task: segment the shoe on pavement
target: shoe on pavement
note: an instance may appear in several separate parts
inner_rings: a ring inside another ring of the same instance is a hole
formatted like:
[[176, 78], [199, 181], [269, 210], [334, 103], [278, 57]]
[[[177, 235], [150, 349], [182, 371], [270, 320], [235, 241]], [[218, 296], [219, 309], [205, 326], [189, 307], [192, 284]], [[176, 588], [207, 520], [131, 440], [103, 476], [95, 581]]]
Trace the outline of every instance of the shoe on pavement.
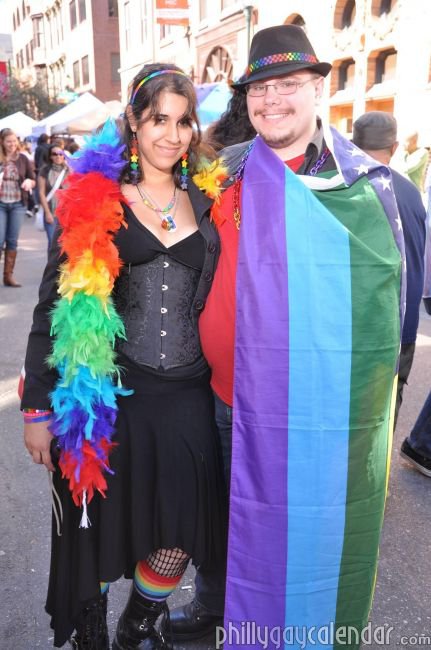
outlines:
[[176, 608], [170, 611], [170, 620], [165, 616], [163, 617], [160, 628], [163, 636], [170, 641], [179, 641], [177, 642], [197, 640], [206, 636], [213, 632], [218, 625], [223, 625], [223, 616], [211, 614], [195, 600], [181, 607]]
[[406, 438], [403, 442], [401, 447], [400, 454], [406, 460], [412, 465], [421, 473], [426, 476], [431, 477], [431, 458], [429, 458], [420, 454], [413, 449]]

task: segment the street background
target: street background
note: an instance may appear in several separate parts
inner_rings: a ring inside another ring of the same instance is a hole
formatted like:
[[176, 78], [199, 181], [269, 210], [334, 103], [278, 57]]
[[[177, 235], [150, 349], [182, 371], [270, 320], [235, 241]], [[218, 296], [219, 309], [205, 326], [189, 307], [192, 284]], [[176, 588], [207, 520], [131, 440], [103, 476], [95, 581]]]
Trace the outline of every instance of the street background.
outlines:
[[[35, 230], [32, 220], [27, 219], [21, 236], [15, 276], [24, 286], [20, 289], [0, 287], [0, 431], [2, 452], [0, 456], [0, 491], [1, 507], [0, 532], [0, 650], [47, 650], [52, 647], [52, 634], [44, 607], [48, 577], [51, 509], [47, 472], [40, 466], [33, 464], [22, 443], [22, 422], [17, 394], [18, 375], [23, 362], [27, 338], [40, 280], [46, 259], [46, 236]], [[393, 629], [381, 646], [378, 638], [364, 648], [392, 648], [431, 647], [431, 586], [430, 522], [431, 518], [430, 479], [419, 474], [399, 457], [399, 448], [404, 438], [409, 432], [430, 389], [431, 347], [431, 318], [422, 310], [415, 359], [409, 383], [405, 390], [393, 447], [392, 467], [381, 548], [379, 570], [371, 619], [373, 626], [386, 626]], [[118, 617], [127, 597], [129, 586], [127, 581], [121, 580], [110, 587], [109, 624], [112, 639]], [[193, 569], [189, 569], [180, 587], [169, 601], [172, 607], [192, 598]], [[187, 644], [186, 648], [204, 650], [213, 648], [214, 644], [209, 639], [199, 643]]]

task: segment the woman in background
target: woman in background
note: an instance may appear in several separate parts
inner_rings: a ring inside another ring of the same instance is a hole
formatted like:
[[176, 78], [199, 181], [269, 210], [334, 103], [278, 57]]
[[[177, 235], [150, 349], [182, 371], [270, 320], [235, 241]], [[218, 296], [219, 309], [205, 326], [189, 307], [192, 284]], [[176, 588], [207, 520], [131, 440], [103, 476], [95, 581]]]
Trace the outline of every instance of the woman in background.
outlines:
[[69, 171], [63, 147], [57, 142], [53, 142], [48, 149], [48, 155], [49, 163], [43, 166], [38, 176], [37, 182], [39, 194], [39, 201], [44, 211], [44, 226], [48, 241], [48, 251], [51, 245], [57, 221], [55, 213], [58, 201], [57, 192], [63, 185]]
[[5, 128], [0, 133], [0, 257], [5, 245], [4, 277], [4, 286], [16, 288], [22, 286], [13, 277], [17, 254], [18, 239], [25, 216], [29, 193], [35, 187], [35, 177], [32, 163], [20, 150], [18, 137], [11, 129]]

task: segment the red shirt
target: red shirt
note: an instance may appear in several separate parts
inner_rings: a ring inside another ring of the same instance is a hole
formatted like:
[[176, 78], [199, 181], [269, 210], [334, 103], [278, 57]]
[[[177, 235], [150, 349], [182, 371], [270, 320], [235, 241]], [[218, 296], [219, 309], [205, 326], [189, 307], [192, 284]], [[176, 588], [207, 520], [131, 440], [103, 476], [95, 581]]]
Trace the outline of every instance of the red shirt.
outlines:
[[[217, 225], [221, 243], [221, 252], [211, 290], [204, 309], [199, 320], [199, 327], [202, 350], [212, 371], [211, 385], [215, 393], [228, 405], [233, 406], [234, 353], [235, 337], [235, 316], [236, 274], [239, 238], [239, 232], [233, 218], [233, 184], [223, 192], [219, 212], [225, 220]], [[304, 162], [304, 154], [285, 162], [295, 173]]]

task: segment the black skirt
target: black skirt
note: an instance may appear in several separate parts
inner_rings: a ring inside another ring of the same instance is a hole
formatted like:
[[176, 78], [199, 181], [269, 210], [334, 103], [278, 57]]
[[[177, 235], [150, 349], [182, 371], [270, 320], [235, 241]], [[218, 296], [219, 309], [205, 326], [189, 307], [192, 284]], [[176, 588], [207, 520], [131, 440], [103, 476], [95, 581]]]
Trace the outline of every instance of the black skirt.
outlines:
[[106, 498], [96, 495], [88, 506], [89, 528], [79, 528], [82, 510], [74, 505], [66, 482], [57, 470], [54, 476], [54, 485], [62, 503], [63, 517], [61, 536], [57, 535], [57, 524], [53, 517], [51, 565], [46, 611], [51, 615], [51, 625], [54, 630], [54, 646], [61, 647], [71, 635], [80, 612], [86, 603], [99, 595], [99, 581], [112, 582], [123, 576], [132, 577], [136, 563], [160, 548], [180, 548], [192, 558], [195, 565], [208, 564], [216, 568], [223, 560], [226, 537], [226, 502], [217, 429], [215, 424], [213, 399], [209, 383], [209, 370], [192, 379], [168, 379], [148, 373], [131, 365], [126, 372], [124, 384], [135, 391], [132, 396], [118, 398], [118, 414], [114, 439], [117, 445], [109, 456], [113, 475], [107, 475], [108, 488]]

